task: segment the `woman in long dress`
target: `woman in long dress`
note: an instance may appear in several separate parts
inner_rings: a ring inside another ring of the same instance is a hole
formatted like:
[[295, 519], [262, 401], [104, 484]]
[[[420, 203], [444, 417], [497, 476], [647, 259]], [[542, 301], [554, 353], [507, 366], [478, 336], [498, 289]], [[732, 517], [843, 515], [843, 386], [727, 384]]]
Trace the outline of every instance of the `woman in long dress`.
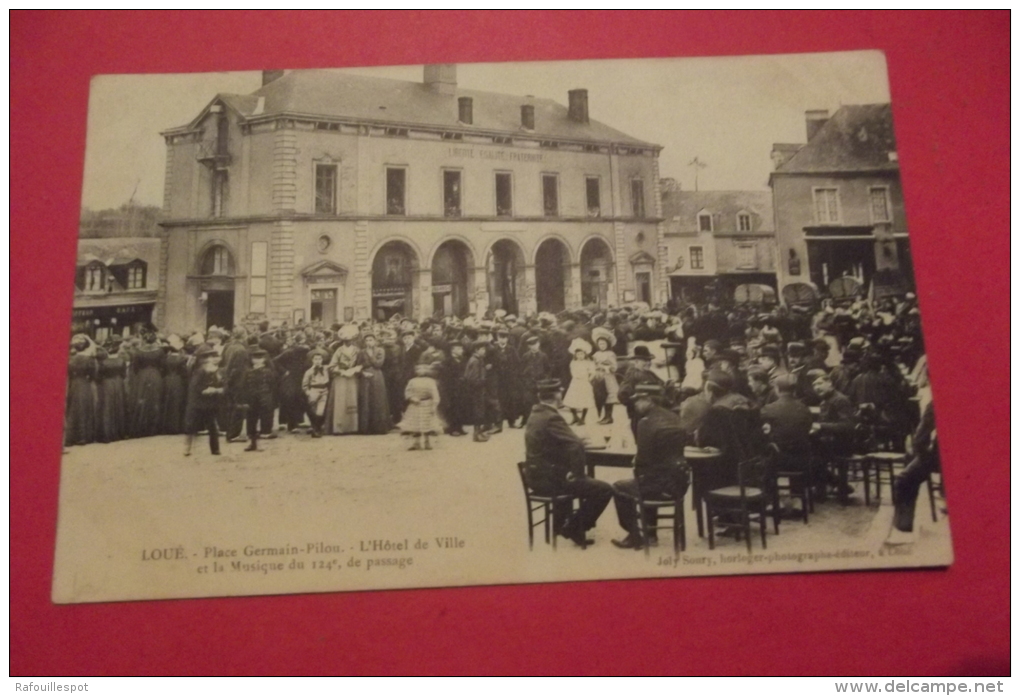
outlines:
[[65, 424], [65, 445], [79, 445], [94, 442], [96, 437], [96, 425], [97, 393], [95, 383], [97, 376], [97, 361], [95, 357], [95, 346], [85, 334], [78, 334], [73, 339], [68, 371], [69, 380], [68, 385]]
[[364, 348], [361, 353], [360, 361], [362, 368], [360, 376], [358, 405], [359, 409], [359, 432], [363, 434], [387, 434], [394, 426], [390, 415], [389, 400], [383, 368], [385, 361], [385, 350], [379, 345], [375, 335], [367, 334], [364, 338]]
[[142, 344], [136, 348], [131, 358], [131, 401], [128, 407], [132, 420], [131, 436], [142, 437], [161, 434], [163, 425], [162, 419], [163, 397], [163, 378], [162, 371], [166, 360], [162, 345], [157, 341], [155, 331], [145, 331], [142, 335]]
[[341, 343], [334, 353], [329, 365], [328, 371], [332, 378], [326, 413], [326, 432], [336, 435], [358, 432], [359, 422], [358, 395], [358, 375], [362, 368], [359, 362], [360, 351], [354, 340], [359, 332], [356, 325], [348, 325], [341, 328], [338, 333]]
[[99, 419], [97, 434], [99, 441], [107, 443], [117, 441], [128, 437], [127, 418], [127, 376], [129, 361], [126, 353], [122, 348], [122, 342], [120, 336], [113, 336], [108, 343], [108, 351], [99, 352], [98, 373], [98, 409]]
[[564, 405], [573, 413], [575, 425], [584, 425], [588, 410], [595, 412], [596, 408], [592, 383], [596, 372], [595, 363], [590, 359], [591, 345], [583, 339], [577, 338], [570, 345], [570, 350], [574, 357], [570, 364], [571, 381], [563, 401]]

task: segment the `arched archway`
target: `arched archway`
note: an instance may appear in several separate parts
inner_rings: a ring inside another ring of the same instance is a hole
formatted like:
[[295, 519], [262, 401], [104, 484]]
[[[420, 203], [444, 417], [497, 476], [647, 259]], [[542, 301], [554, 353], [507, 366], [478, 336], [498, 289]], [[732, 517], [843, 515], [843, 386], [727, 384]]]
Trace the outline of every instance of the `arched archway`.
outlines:
[[519, 314], [525, 294], [525, 255], [519, 244], [508, 239], [503, 239], [494, 243], [489, 250], [486, 262], [488, 291], [490, 309], [502, 309], [511, 314]]
[[610, 294], [609, 289], [614, 277], [614, 264], [611, 250], [609, 245], [604, 239], [593, 237], [584, 243], [581, 250], [580, 259], [582, 305], [586, 306], [593, 305], [604, 308], [610, 304]]
[[432, 301], [431, 308], [434, 315], [443, 316], [464, 316], [469, 313], [469, 302], [475, 291], [474, 255], [471, 249], [465, 242], [455, 239], [444, 241], [436, 250], [432, 259]]
[[[221, 243], [213, 243], [206, 248], [199, 258], [198, 271], [199, 282], [198, 287], [200, 301], [205, 304], [206, 324], [207, 329], [214, 326], [227, 330], [232, 329], [234, 324], [235, 302], [234, 276], [236, 267], [233, 255], [227, 246]], [[264, 306], [261, 311], [265, 311]]]
[[563, 241], [553, 238], [549, 238], [542, 242], [536, 250], [535, 262], [537, 311], [559, 312], [565, 309], [569, 276], [570, 253]]
[[372, 266], [372, 318], [383, 322], [393, 315], [398, 313], [406, 317], [414, 315], [414, 284], [419, 266], [418, 256], [410, 245], [402, 241], [391, 241], [384, 244], [375, 255]]

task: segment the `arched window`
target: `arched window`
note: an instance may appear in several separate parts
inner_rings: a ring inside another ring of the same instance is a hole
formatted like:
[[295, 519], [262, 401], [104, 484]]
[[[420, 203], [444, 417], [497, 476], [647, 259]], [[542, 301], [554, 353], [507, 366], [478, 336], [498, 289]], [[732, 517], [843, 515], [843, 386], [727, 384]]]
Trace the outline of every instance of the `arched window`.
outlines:
[[222, 245], [216, 245], [207, 250], [203, 258], [200, 271], [201, 275], [211, 276], [222, 275], [230, 276], [234, 274], [234, 268], [232, 256], [227, 248]]

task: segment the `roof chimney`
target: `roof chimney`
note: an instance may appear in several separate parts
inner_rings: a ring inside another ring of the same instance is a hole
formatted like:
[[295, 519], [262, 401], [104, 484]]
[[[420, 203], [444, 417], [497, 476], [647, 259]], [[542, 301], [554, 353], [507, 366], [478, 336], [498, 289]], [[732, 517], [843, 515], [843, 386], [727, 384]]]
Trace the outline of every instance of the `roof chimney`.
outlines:
[[458, 119], [460, 123], [471, 125], [473, 122], [473, 99], [470, 97], [460, 97], [458, 100]]
[[829, 119], [829, 111], [824, 110], [809, 110], [805, 112], [806, 128], [807, 139], [809, 142]]
[[431, 90], [437, 93], [442, 94], [451, 95], [455, 93], [457, 85], [455, 64], [433, 64], [424, 66], [424, 84]]
[[568, 115], [571, 120], [581, 123], [589, 123], [588, 108], [588, 94], [586, 89], [573, 89], [568, 92]]
[[524, 129], [533, 131], [535, 128], [535, 110], [533, 105], [525, 104], [521, 106], [521, 125]]
[[285, 74], [285, 70], [262, 70], [262, 86], [265, 86], [281, 77]]

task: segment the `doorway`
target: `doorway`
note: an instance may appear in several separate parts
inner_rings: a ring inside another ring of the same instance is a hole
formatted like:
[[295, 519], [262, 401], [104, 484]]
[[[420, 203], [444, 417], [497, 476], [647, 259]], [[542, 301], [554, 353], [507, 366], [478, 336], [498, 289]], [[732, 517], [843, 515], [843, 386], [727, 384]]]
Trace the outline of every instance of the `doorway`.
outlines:
[[234, 298], [235, 294], [233, 290], [225, 291], [207, 291], [206, 314], [206, 329], [215, 326], [229, 331], [233, 328], [234, 306]]

